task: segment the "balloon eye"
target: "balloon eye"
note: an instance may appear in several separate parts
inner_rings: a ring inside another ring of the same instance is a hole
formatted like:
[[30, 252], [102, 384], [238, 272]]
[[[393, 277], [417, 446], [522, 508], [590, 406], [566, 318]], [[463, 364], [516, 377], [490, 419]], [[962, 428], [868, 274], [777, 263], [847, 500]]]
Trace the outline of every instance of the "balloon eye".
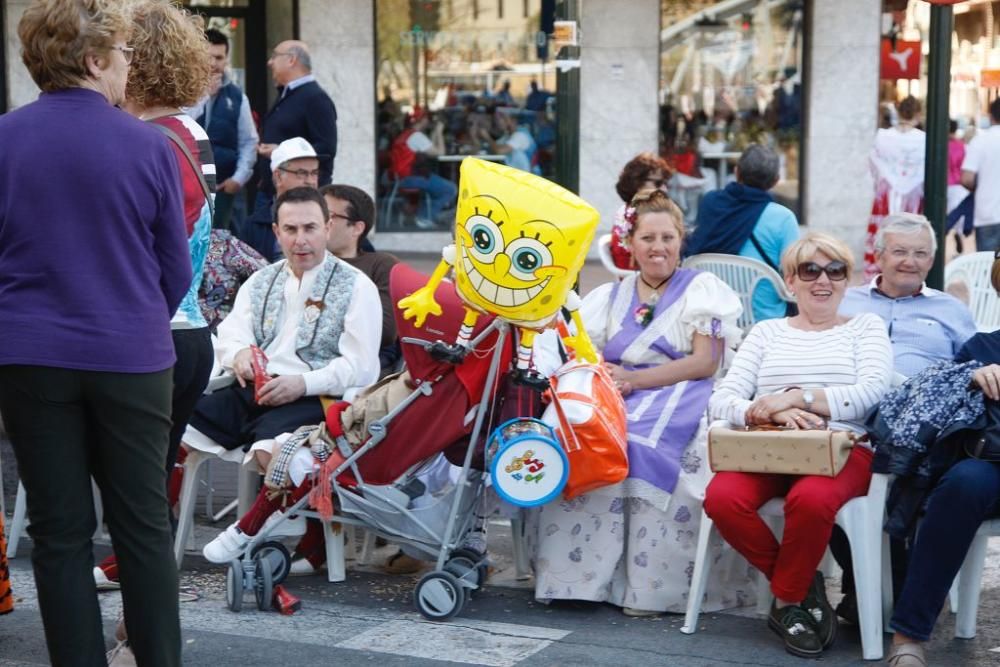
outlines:
[[541, 263], [541, 259], [536, 251], [525, 249], [515, 254], [515, 261], [518, 268], [527, 273], [533, 272]]
[[481, 252], [486, 253], [491, 252], [495, 244], [493, 236], [489, 230], [482, 226], [478, 226], [473, 229], [472, 235], [473, 241], [476, 246]]

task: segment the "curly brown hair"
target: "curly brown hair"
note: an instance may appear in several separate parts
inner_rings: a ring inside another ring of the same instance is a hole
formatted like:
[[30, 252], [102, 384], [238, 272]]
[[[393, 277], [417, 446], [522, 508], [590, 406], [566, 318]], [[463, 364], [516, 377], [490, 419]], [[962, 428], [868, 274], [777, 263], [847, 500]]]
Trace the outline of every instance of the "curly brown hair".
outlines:
[[207, 92], [210, 74], [210, 62], [202, 19], [172, 5], [165, 0], [144, 0], [134, 7], [134, 30], [131, 44], [135, 50], [126, 88], [126, 96], [132, 103], [144, 108], [159, 106], [180, 107], [193, 105]]
[[664, 159], [650, 152], [643, 152], [636, 156], [625, 165], [620, 174], [615, 188], [622, 201], [628, 203], [643, 186], [649, 175], [657, 171], [661, 171], [665, 178], [670, 178], [674, 171]]
[[79, 86], [89, 75], [85, 59], [95, 51], [110, 51], [116, 37], [128, 40], [131, 30], [130, 0], [35, 0], [24, 12], [18, 24], [18, 35], [22, 46], [21, 57], [32, 78], [41, 90], [48, 92]]

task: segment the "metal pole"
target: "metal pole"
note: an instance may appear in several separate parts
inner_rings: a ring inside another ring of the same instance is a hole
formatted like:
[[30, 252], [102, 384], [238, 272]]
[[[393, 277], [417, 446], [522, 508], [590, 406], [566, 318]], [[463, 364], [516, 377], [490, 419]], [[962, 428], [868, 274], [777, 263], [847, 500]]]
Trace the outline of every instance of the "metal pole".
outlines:
[[948, 5], [933, 5], [931, 9], [929, 35], [928, 92], [926, 102], [925, 198], [924, 212], [934, 228], [938, 243], [937, 255], [927, 280], [928, 286], [943, 290], [944, 266], [944, 253], [947, 209], [946, 204], [950, 83], [951, 45], [953, 26], [953, 8]]
[[[556, 97], [557, 101], [557, 129], [555, 164], [555, 180], [568, 190], [579, 193], [580, 79], [579, 67], [564, 71], [557, 69], [556, 81], [557, 85]], [[557, 19], [579, 21], [579, 0], [561, 0], [556, 7]], [[560, 56], [565, 59], [580, 59], [580, 46], [566, 46], [556, 55], [557, 66]]]

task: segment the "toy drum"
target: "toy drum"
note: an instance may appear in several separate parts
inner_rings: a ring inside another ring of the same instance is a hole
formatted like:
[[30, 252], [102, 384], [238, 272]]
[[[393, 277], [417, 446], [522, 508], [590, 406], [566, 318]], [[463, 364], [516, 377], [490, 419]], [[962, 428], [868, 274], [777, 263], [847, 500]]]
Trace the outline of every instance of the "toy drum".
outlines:
[[493, 487], [502, 499], [519, 507], [532, 507], [550, 502], [562, 492], [568, 476], [569, 466], [568, 460], [551, 427], [537, 419], [529, 418], [514, 418], [496, 428], [490, 440], [489, 449], [491, 478]]

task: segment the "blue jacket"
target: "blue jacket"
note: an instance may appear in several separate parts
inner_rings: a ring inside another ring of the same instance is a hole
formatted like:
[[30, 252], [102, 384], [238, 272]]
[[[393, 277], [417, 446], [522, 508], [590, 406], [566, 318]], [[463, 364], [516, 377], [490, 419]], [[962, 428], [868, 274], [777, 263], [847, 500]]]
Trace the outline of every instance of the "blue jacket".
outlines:
[[236, 169], [239, 153], [239, 141], [238, 126], [243, 94], [239, 87], [234, 82], [229, 82], [220, 88], [212, 103], [212, 113], [207, 126], [206, 123], [207, 108], [196, 120], [198, 124], [205, 128], [211, 144], [215, 160], [216, 180], [220, 183], [232, 177]]

